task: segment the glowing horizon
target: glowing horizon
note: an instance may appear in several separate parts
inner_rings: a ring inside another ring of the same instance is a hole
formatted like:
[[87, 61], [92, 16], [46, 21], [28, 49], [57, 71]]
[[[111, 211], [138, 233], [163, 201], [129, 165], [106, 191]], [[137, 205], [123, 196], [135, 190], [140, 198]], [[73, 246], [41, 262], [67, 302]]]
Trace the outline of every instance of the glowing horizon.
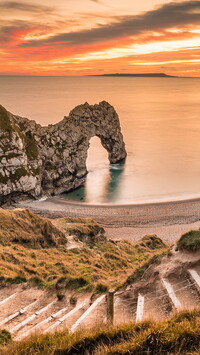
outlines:
[[200, 77], [200, 1], [191, 1], [149, 0], [139, 3], [124, 0], [122, 5], [120, 0], [109, 0], [109, 6], [105, 0], [70, 0], [44, 1], [41, 6], [39, 0], [20, 0], [16, 1], [0, 1], [0, 8], [2, 16], [0, 34], [0, 75], [93, 75], [119, 72], [120, 73], [137, 73], [164, 72], [169, 75], [188, 76]]

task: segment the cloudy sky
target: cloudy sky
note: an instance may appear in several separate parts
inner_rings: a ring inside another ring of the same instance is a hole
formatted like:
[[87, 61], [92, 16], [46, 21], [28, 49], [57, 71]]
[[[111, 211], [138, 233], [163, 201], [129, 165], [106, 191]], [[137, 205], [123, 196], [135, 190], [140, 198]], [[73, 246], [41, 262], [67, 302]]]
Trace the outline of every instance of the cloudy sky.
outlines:
[[140, 0], [42, 0], [25, 0], [9, 1], [0, 0], [0, 74], [51, 75], [78, 75], [112, 73], [116, 72], [127, 73], [162, 72], [173, 75], [190, 76], [200, 76], [200, 1]]

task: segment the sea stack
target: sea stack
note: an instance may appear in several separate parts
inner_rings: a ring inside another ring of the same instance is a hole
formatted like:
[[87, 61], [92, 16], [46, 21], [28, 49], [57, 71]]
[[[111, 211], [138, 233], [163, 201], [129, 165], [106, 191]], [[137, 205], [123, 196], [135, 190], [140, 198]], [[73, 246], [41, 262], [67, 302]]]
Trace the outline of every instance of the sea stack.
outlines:
[[122, 134], [118, 115], [115, 110], [109, 103], [103, 101], [98, 104], [90, 105], [87, 103], [78, 106], [73, 109], [68, 116], [58, 123], [47, 127], [43, 127], [34, 121], [14, 115], [7, 111], [4, 107], [0, 106], [0, 205], [9, 200], [24, 197], [38, 198], [44, 195], [53, 195], [62, 193], [76, 188], [84, 184], [87, 173], [86, 162], [90, 139], [94, 136], [100, 137], [102, 146], [107, 150], [110, 163], [117, 163], [124, 160], [126, 156], [126, 152]]

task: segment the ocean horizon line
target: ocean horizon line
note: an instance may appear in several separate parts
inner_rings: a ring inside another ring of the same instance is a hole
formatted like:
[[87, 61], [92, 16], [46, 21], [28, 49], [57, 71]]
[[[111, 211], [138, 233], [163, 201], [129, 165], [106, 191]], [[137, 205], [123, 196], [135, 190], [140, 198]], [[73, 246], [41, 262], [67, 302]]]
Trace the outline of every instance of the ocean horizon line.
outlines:
[[[174, 78], [186, 78], [199, 79], [200, 77], [200, 76], [179, 76], [167, 75], [167, 74], [162, 76], [162, 75], [153, 76], [153, 74], [157, 74], [155, 73], [149, 73], [151, 74], [145, 73], [138, 74], [124, 73], [112, 73], [110, 74], [96, 74], [76, 75], [47, 75], [41, 74], [43, 75], [23, 74], [0, 74], [0, 77], [105, 77], [114, 77], [121, 78], [119, 77], [134, 78]], [[160, 73], [156, 73], [158, 74], [160, 74]]]

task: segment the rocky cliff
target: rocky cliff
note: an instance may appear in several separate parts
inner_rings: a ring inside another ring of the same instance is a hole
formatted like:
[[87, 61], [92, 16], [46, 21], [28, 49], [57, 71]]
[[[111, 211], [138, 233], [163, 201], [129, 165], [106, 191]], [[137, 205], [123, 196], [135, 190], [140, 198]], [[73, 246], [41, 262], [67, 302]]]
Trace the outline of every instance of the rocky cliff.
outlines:
[[100, 103], [92, 106], [87, 103], [78, 106], [73, 109], [68, 116], [58, 123], [47, 127], [43, 127], [35, 122], [9, 113], [6, 109], [0, 106], [0, 204], [15, 197], [25, 196], [37, 198], [45, 194], [50, 195], [57, 194], [74, 189], [83, 184], [84, 184], [87, 172], [86, 166], [87, 152], [91, 137], [96, 136], [100, 138], [102, 146], [107, 150], [110, 163], [116, 163], [122, 160], [126, 157], [126, 152], [120, 127], [119, 119], [117, 113], [111, 105], [104, 101]]

